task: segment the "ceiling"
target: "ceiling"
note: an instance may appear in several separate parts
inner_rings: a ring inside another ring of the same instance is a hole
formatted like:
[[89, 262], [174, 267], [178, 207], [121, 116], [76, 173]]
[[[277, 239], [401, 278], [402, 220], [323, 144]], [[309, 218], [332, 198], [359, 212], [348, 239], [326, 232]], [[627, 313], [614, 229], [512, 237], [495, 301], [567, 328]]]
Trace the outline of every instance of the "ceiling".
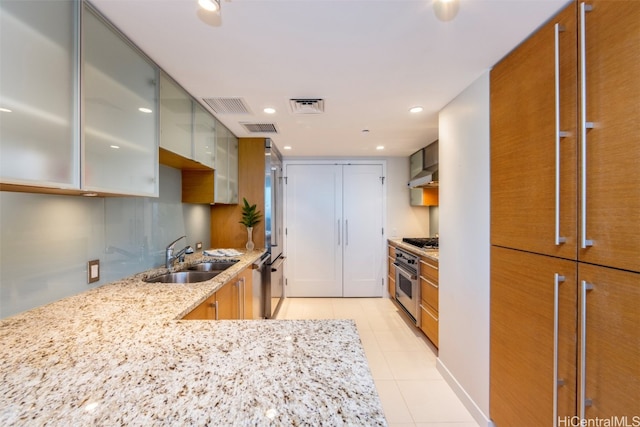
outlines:
[[[90, 0], [93, 4], [168, 73], [196, 98], [241, 98], [249, 114], [215, 114], [237, 137], [271, 137], [286, 157], [340, 157], [407, 156], [438, 138], [438, 111], [564, 5], [568, 0], [461, 0], [458, 15], [446, 23], [436, 19], [431, 0], [223, 0], [220, 16], [200, 10], [196, 0]], [[322, 98], [326, 110], [321, 114], [292, 114], [289, 103], [290, 98]], [[278, 133], [250, 133], [241, 123], [273, 124]], [[414, 114], [407, 111], [414, 106], [423, 106], [424, 112]], [[276, 114], [263, 113], [265, 107], [276, 108]]]

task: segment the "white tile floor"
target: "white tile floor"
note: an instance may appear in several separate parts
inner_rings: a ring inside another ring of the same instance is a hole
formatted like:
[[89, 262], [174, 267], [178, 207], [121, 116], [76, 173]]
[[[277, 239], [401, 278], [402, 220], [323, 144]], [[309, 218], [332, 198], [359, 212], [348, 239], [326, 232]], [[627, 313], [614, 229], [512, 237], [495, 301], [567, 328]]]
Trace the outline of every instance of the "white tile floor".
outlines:
[[277, 317], [281, 319], [298, 319], [347, 318], [355, 320], [388, 423], [392, 427], [479, 427], [436, 369], [436, 350], [421, 332], [407, 322], [396, 306], [388, 298], [286, 298]]

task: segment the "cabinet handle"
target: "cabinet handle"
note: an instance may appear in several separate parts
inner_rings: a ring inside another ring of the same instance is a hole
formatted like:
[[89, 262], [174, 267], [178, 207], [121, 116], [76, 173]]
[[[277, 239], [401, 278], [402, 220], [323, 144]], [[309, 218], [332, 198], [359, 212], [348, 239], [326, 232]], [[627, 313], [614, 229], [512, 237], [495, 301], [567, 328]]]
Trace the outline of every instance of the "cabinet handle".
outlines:
[[238, 300], [239, 307], [240, 319], [245, 319], [244, 303], [245, 293], [245, 279], [241, 277], [238, 283], [239, 285], [239, 302]]
[[566, 242], [566, 238], [560, 236], [560, 148], [560, 139], [569, 135], [568, 133], [560, 130], [560, 58], [559, 33], [564, 31], [564, 27], [557, 22], [554, 27], [555, 43], [555, 245], [559, 245]]
[[587, 144], [587, 129], [591, 129], [594, 127], [593, 122], [587, 122], [586, 113], [587, 97], [586, 84], [586, 12], [591, 11], [593, 6], [581, 2], [580, 7], [580, 94], [581, 101], [580, 110], [580, 129], [581, 151], [581, 248], [584, 249], [593, 245], [593, 241], [586, 238], [586, 228], [587, 216], [586, 207], [587, 187], [586, 183], [587, 171], [587, 162], [586, 158]]
[[218, 302], [217, 299], [214, 303], [215, 315], [215, 320], [219, 320], [218, 311]]
[[553, 358], [553, 376], [554, 380], [553, 397], [553, 427], [558, 427], [558, 387], [563, 381], [558, 379], [558, 358], [559, 336], [559, 284], [565, 281], [565, 277], [556, 273], [554, 275], [554, 327]]
[[348, 246], [349, 243], [348, 242], [349, 237], [348, 228], [348, 220], [345, 220], [345, 246]]
[[425, 281], [428, 284], [437, 289], [438, 289], [438, 285], [434, 283], [428, 279], [421, 275], [422, 276], [419, 276], [421, 280]]
[[579, 415], [582, 420], [586, 419], [585, 416], [585, 410], [586, 406], [591, 406], [592, 403], [591, 399], [587, 399], [586, 394], [586, 330], [587, 312], [586, 301], [587, 291], [592, 290], [594, 285], [581, 280], [580, 323], [580, 340], [581, 344], [580, 349], [580, 361], [579, 408]]
[[438, 322], [438, 318], [437, 318], [432, 314], [430, 313], [428, 309], [427, 309], [421, 304], [420, 303], [420, 308], [426, 313], [436, 322]]

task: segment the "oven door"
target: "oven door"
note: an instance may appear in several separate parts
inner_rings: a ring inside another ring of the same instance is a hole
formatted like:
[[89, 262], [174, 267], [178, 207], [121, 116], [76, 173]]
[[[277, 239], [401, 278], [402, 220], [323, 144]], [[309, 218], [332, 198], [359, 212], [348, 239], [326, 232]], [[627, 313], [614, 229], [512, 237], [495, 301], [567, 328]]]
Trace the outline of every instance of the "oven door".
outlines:
[[396, 294], [395, 296], [396, 300], [407, 313], [416, 326], [420, 326], [419, 305], [420, 296], [419, 293], [419, 282], [417, 274], [407, 270], [401, 265], [395, 262], [396, 270]]

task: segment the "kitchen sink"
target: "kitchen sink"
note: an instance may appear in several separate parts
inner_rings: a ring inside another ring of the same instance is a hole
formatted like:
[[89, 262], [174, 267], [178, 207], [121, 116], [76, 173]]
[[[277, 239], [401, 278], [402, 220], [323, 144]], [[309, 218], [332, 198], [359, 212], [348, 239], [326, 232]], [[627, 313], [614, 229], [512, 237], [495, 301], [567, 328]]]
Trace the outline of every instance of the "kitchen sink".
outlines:
[[162, 275], [146, 279], [145, 282], [150, 283], [192, 283], [203, 282], [211, 279], [218, 275], [221, 271], [181, 271], [179, 272], [167, 273]]
[[234, 260], [233, 261], [213, 262], [203, 262], [192, 266], [187, 269], [192, 271], [195, 270], [203, 272], [221, 272], [231, 267], [239, 261]]

